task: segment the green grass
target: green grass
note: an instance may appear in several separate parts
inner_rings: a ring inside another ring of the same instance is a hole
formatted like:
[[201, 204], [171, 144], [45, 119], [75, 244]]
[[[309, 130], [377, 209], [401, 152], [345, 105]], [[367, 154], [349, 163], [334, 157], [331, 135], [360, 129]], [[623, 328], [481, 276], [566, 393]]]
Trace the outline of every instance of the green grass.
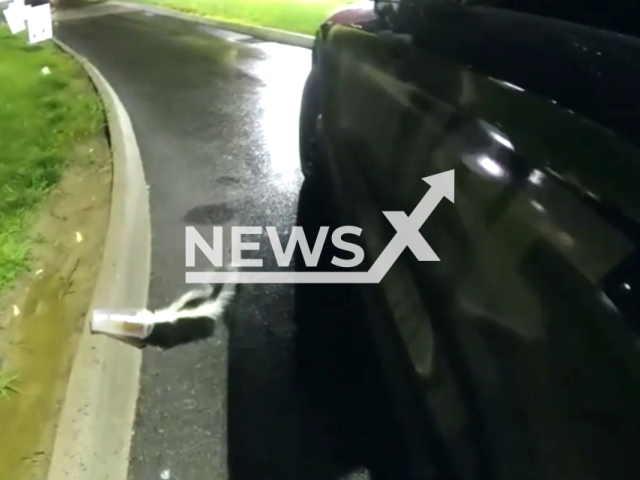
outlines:
[[354, 0], [139, 0], [140, 2], [158, 5], [222, 20], [238, 23], [268, 27], [299, 33], [312, 35], [323, 20], [338, 7], [351, 3]]
[[10, 395], [19, 393], [16, 383], [18, 376], [17, 374], [10, 374], [4, 371], [0, 371], [0, 398], [8, 398]]
[[[89, 84], [81, 67], [51, 43], [29, 46], [24, 35], [12, 35], [6, 26], [0, 24], [0, 291], [13, 281], [27, 265], [30, 242], [27, 235], [35, 208], [48, 192], [59, 180], [74, 142], [97, 132], [105, 124], [101, 102]], [[51, 73], [47, 76], [41, 73], [42, 67], [48, 67]]]

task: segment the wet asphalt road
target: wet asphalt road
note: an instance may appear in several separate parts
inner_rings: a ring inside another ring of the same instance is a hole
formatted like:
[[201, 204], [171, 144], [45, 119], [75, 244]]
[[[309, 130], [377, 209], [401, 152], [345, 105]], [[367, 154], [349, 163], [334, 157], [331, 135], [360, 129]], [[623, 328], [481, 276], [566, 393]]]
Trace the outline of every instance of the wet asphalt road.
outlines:
[[[394, 438], [376, 368], [359, 324], [362, 315], [352, 291], [334, 286], [248, 285], [242, 287], [228, 315], [229, 330], [219, 331], [209, 339], [163, 351], [149, 347], [144, 353], [141, 387], [129, 472], [130, 480], [157, 480], [167, 470], [173, 480], [330, 480], [344, 478], [366, 478], [370, 473], [351, 474], [367, 465], [373, 476], [397, 478], [394, 473]], [[184, 226], [194, 224], [205, 238], [211, 238], [212, 225], [273, 225], [284, 235], [298, 222], [310, 229], [332, 221], [321, 191], [303, 183], [298, 165], [297, 128], [300, 94], [311, 63], [308, 50], [261, 42], [191, 23], [138, 11], [59, 22], [55, 35], [92, 61], [117, 91], [130, 114], [136, 132], [150, 190], [153, 239], [150, 309], [162, 306], [187, 289], [184, 280]], [[258, 252], [245, 252], [246, 257], [263, 258], [265, 269], [278, 267], [265, 237]], [[196, 267], [208, 270], [206, 259], [200, 254]]]

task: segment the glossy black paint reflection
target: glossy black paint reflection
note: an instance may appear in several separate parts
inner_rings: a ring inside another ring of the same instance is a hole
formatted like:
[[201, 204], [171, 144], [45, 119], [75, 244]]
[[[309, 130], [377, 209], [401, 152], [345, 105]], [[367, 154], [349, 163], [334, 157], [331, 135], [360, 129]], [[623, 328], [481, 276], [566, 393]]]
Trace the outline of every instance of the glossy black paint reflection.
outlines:
[[[407, 251], [380, 286], [378, 298], [390, 312], [382, 320], [379, 307], [369, 307], [369, 319], [397, 411], [408, 440], [409, 478], [432, 478], [434, 468], [443, 476], [485, 479], [634, 479], [640, 471], [640, 359], [638, 290], [640, 281], [640, 177], [638, 132], [640, 128], [640, 39], [606, 30], [620, 22], [592, 26], [579, 15], [534, 15], [488, 2], [435, 2], [404, 0], [385, 26], [324, 25], [314, 48], [314, 67], [320, 74], [325, 132], [329, 146], [328, 171], [344, 221], [361, 227], [369, 261], [376, 258], [394, 233], [381, 211], [411, 211], [427, 191], [421, 178], [454, 168], [456, 177], [455, 204], [441, 203], [420, 230], [442, 261], [420, 263]], [[416, 358], [433, 358], [433, 368], [427, 372]], [[416, 338], [430, 338], [416, 357]], [[410, 374], [400, 366], [404, 361], [414, 367]]]

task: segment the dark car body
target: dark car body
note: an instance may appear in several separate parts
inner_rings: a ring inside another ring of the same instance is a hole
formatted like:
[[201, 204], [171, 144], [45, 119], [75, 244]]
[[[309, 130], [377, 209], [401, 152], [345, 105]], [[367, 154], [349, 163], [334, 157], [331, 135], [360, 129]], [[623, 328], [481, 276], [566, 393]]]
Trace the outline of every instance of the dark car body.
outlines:
[[455, 201], [442, 200], [420, 230], [441, 261], [420, 263], [408, 248], [378, 286], [361, 287], [369, 307], [371, 329], [406, 437], [409, 456], [407, 477], [524, 480], [640, 479], [640, 149], [640, 9], [624, 2], [407, 0], [368, 8], [361, 1], [348, 15], [337, 13], [319, 28], [312, 56], [327, 152], [326, 178], [335, 192], [343, 222], [361, 227], [368, 265], [374, 261], [396, 232], [382, 211], [412, 211], [430, 188], [421, 178], [454, 169]]

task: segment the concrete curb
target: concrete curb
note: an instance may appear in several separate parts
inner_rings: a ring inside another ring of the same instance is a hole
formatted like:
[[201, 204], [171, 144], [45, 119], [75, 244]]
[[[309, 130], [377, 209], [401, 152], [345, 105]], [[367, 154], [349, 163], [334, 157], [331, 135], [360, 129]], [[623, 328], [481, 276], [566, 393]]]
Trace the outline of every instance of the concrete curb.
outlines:
[[[88, 318], [73, 365], [65, 400], [58, 426], [47, 480], [127, 480], [129, 453], [139, 387], [139, 379], [142, 354], [140, 350], [104, 336], [90, 334]], [[87, 60], [59, 41], [54, 40], [62, 49], [77, 59], [87, 71], [106, 106], [114, 165], [111, 209], [102, 262], [89, 312], [96, 308], [146, 308], [147, 304], [150, 273], [150, 219], [148, 193], [138, 146], [129, 116], [112, 88], [100, 73]]]
[[246, 35], [267, 41], [305, 48], [312, 48], [314, 41], [314, 37], [309, 35], [304, 35], [271, 28], [246, 25], [223, 21], [215, 20], [193, 14], [186, 13], [164, 7], [155, 6], [133, 2], [108, 1], [109, 5], [110, 4], [128, 7], [166, 16], [194, 22]]

